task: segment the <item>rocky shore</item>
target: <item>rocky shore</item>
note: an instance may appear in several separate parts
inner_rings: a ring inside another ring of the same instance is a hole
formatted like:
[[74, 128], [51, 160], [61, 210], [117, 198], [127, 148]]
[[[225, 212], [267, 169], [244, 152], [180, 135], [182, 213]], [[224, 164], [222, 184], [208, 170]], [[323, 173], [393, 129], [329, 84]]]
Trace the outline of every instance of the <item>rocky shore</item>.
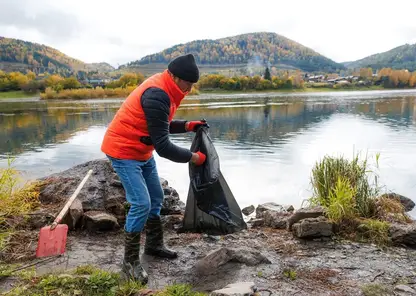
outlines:
[[[174, 260], [162, 260], [143, 256], [144, 265], [150, 276], [149, 289], [158, 289], [173, 282], [190, 283], [196, 290], [208, 292], [214, 295], [243, 295], [258, 290], [259, 295], [268, 295], [267, 289], [274, 295], [416, 295], [416, 228], [415, 223], [391, 223], [389, 230], [390, 247], [382, 247], [368, 243], [355, 242], [339, 239], [338, 226], [326, 218], [323, 207], [295, 209], [290, 205], [280, 205], [273, 202], [241, 209], [247, 219], [248, 229], [240, 232], [223, 236], [212, 236], [201, 233], [179, 233], [185, 207], [176, 190], [169, 186], [168, 180], [160, 179], [165, 195], [162, 212], [166, 232], [165, 239], [167, 245], [178, 251], [179, 257]], [[90, 264], [113, 271], [118, 271], [123, 254], [123, 240], [122, 231], [128, 206], [125, 200], [123, 187], [107, 160], [94, 160], [42, 179], [43, 185], [40, 193], [41, 209], [31, 214], [26, 226], [36, 232], [41, 227], [52, 222], [54, 217], [90, 168], [94, 171], [63, 221], [70, 227], [66, 255], [37, 266], [37, 273], [61, 272], [81, 265]], [[409, 199], [392, 193], [389, 198], [400, 200], [408, 212], [416, 205]]]

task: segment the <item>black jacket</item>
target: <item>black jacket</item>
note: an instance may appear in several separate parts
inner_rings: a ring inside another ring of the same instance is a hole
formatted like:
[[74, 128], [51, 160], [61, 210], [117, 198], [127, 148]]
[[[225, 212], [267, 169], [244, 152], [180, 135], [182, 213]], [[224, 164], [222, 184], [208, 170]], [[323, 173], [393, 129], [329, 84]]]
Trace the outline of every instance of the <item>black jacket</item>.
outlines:
[[172, 143], [169, 138], [169, 134], [186, 133], [185, 125], [186, 121], [184, 120], [172, 120], [169, 125], [170, 103], [170, 99], [166, 92], [158, 88], [148, 88], [143, 94], [141, 98], [141, 103], [147, 122], [149, 134], [156, 151], [160, 156], [175, 162], [184, 163], [189, 162], [192, 156], [192, 152], [188, 149], [182, 148]]

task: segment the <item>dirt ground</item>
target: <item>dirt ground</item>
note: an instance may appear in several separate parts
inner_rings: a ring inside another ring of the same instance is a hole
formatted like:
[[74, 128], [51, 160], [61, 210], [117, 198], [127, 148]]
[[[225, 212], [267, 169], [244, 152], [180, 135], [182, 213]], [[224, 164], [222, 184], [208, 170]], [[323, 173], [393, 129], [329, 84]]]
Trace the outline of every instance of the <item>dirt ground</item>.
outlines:
[[[412, 295], [393, 292], [396, 285], [403, 284], [416, 289], [416, 250], [395, 247], [382, 250], [375, 245], [327, 240], [304, 241], [293, 238], [292, 234], [284, 230], [263, 229], [252, 229], [236, 234], [218, 237], [196, 234], [177, 234], [173, 232], [166, 233], [165, 241], [169, 247], [178, 251], [179, 257], [174, 260], [157, 259], [149, 256], [142, 256], [142, 262], [149, 274], [149, 288], [157, 289], [172, 283], [190, 283], [198, 290], [207, 292], [222, 288], [231, 283], [243, 281], [253, 281], [259, 289], [270, 289], [274, 295], [372, 295], [362, 293], [362, 287], [369, 284], [383, 285], [392, 291], [390, 295]], [[123, 237], [121, 231], [90, 235], [84, 232], [72, 232], [68, 238], [67, 252], [62, 256], [36, 266], [37, 273], [62, 272], [80, 265], [91, 264], [98, 267], [116, 272], [120, 270], [123, 253]], [[215, 269], [208, 275], [200, 276], [195, 269], [195, 264], [210, 252], [221, 247], [234, 248], [247, 248], [259, 251], [270, 260], [271, 264], [262, 264], [255, 266], [248, 266], [240, 263], [230, 262]], [[1, 288], [4, 292], [13, 282], [13, 278], [0, 283]]]

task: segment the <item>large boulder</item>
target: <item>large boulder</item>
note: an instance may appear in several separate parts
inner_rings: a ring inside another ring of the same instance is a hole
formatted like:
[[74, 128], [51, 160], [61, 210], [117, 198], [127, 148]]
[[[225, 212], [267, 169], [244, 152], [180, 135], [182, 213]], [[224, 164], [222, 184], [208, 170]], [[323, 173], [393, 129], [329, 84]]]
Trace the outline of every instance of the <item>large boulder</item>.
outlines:
[[334, 234], [333, 229], [334, 231], [334, 224], [328, 220], [324, 217], [319, 217], [317, 218], [309, 218], [303, 219], [299, 222], [295, 223], [292, 227], [292, 231], [296, 237], [301, 238], [310, 238], [329, 237]]
[[415, 202], [410, 199], [410, 198], [403, 196], [399, 194], [393, 193], [388, 193], [380, 196], [380, 198], [387, 198], [397, 200], [403, 205], [405, 212], [407, 212], [412, 211], [415, 206]]
[[[39, 180], [43, 183], [40, 192], [39, 198], [42, 204], [47, 205], [63, 205], [73, 193], [87, 173], [91, 168], [93, 172], [81, 190], [77, 197], [84, 212], [93, 211], [106, 212], [117, 219], [118, 224], [123, 225], [125, 222], [125, 217], [129, 206], [125, 197], [125, 191], [117, 175], [114, 171], [109, 160], [105, 158], [80, 164], [62, 172], [56, 173]], [[174, 215], [183, 213], [185, 207], [184, 203], [180, 201], [179, 196], [176, 190], [169, 186], [168, 182], [161, 178], [160, 180], [165, 196], [161, 212], [162, 215]], [[74, 225], [74, 221], [69, 221], [68, 225]]]
[[[41, 189], [39, 198], [42, 204], [51, 204], [65, 202], [71, 196], [87, 173], [91, 168], [93, 172], [81, 190], [77, 197], [81, 201], [84, 211], [106, 211], [109, 207], [114, 207], [114, 203], [122, 205], [125, 201], [125, 196], [123, 188], [114, 184], [114, 172], [108, 159], [99, 159], [80, 164], [62, 172], [54, 174], [41, 179], [45, 184]], [[108, 199], [110, 199], [111, 203], [107, 203]]]

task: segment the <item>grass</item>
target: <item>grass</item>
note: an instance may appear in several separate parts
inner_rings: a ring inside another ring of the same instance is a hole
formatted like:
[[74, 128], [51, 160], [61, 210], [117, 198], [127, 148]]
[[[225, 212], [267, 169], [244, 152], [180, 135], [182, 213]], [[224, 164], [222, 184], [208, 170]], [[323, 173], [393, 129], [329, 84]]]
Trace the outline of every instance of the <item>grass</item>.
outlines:
[[59, 91], [54, 90], [51, 88], [46, 88], [45, 92], [40, 94], [41, 98], [46, 100], [53, 99], [84, 99], [107, 98], [124, 98], [128, 96], [135, 88], [135, 86], [131, 86], [126, 88], [103, 88], [99, 87], [93, 88], [68, 89]]
[[38, 92], [34, 93], [27, 93], [23, 91], [8, 91], [6, 92], [0, 92], [0, 99], [20, 98], [25, 98], [38, 96], [39, 94]]
[[374, 219], [367, 219], [358, 225], [357, 230], [357, 235], [360, 240], [372, 242], [378, 245], [383, 246], [389, 244], [389, 233], [388, 235], [389, 227], [389, 223], [387, 222]]
[[388, 287], [384, 285], [380, 284], [368, 284], [363, 286], [362, 285], [361, 289], [364, 295], [365, 296], [386, 296], [393, 295], [393, 291]]
[[[108, 98], [126, 98], [137, 86], [130, 86], [125, 88], [103, 88], [99, 87], [93, 88], [89, 88], [69, 89], [57, 91], [50, 88], [46, 88], [45, 92], [40, 94], [41, 99], [49, 100], [52, 99], [85, 99]], [[199, 95], [199, 90], [194, 87], [188, 95]]]
[[[327, 217], [338, 225], [340, 235], [347, 238], [370, 242], [374, 243], [380, 246], [388, 245], [390, 242], [388, 230], [391, 222], [405, 223], [412, 222], [406, 214], [402, 205], [399, 200], [391, 199], [383, 196], [379, 196], [381, 189], [378, 183], [378, 176], [375, 169], [370, 166], [367, 155], [363, 160], [358, 154], [349, 159], [342, 157], [336, 157], [326, 156], [321, 160], [316, 163], [312, 170], [311, 183], [313, 187], [313, 195], [309, 200], [311, 205], [319, 205], [324, 207]], [[375, 168], [378, 168], [380, 155], [376, 153], [375, 162]]]
[[[320, 161], [316, 163], [312, 170], [312, 176], [311, 180], [314, 195], [311, 199], [312, 203], [321, 205], [327, 209], [328, 215], [333, 217], [337, 221], [354, 216], [369, 217], [373, 216], [375, 209], [375, 198], [380, 190], [377, 184], [377, 176], [375, 177], [376, 183], [371, 185], [368, 174], [372, 172], [369, 167], [367, 157], [362, 161], [358, 153], [350, 160], [344, 157], [336, 157], [326, 156]], [[376, 157], [377, 168], [378, 166], [379, 154]]]
[[[96, 296], [100, 295], [107, 296], [129, 296], [138, 295], [141, 291], [146, 290], [146, 287], [135, 281], [122, 281], [120, 275], [116, 273], [103, 270], [88, 265], [78, 267], [66, 274], [50, 274], [39, 276], [33, 273], [27, 273], [23, 276], [19, 276], [19, 284], [13, 289], [6, 294], [12, 296], [41, 295], [83, 295]], [[191, 286], [184, 284], [176, 284], [165, 287], [163, 290], [153, 291], [153, 295], [162, 296], [204, 296], [206, 294], [193, 291]]]
[[17, 170], [12, 167], [13, 160], [9, 160], [6, 168], [0, 169], [0, 260], [8, 262], [25, 258], [31, 251], [32, 236], [30, 232], [19, 229], [19, 221], [23, 221], [26, 215], [39, 207], [39, 183], [29, 183], [21, 185], [20, 175]]

